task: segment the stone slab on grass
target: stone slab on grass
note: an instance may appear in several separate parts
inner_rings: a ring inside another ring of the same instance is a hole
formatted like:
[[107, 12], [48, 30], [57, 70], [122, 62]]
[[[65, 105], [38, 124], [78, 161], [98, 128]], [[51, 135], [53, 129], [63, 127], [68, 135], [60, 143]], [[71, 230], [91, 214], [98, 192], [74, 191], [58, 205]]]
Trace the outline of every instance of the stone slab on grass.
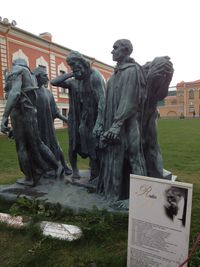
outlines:
[[69, 241], [77, 240], [78, 239], [82, 236], [82, 232], [80, 228], [76, 226], [59, 223], [50, 222], [46, 221], [42, 221], [40, 224], [40, 226], [43, 232], [43, 235], [48, 236], [59, 239]]
[[[78, 227], [77, 226], [51, 222], [46, 221], [42, 221], [39, 225], [41, 229], [44, 236], [51, 236], [52, 238], [56, 238], [62, 240], [71, 241], [79, 239], [82, 235], [82, 230]], [[30, 218], [25, 221], [24, 222], [24, 217], [20, 216], [13, 216], [9, 214], [5, 213], [0, 213], [0, 222], [5, 223], [11, 227], [15, 228], [19, 228], [19, 229], [24, 227], [27, 226], [28, 221], [30, 221]]]
[[24, 222], [24, 218], [21, 216], [14, 216], [4, 213], [0, 213], [0, 222], [6, 223], [6, 224], [15, 228], [21, 228], [26, 226], [27, 224], [27, 222]]

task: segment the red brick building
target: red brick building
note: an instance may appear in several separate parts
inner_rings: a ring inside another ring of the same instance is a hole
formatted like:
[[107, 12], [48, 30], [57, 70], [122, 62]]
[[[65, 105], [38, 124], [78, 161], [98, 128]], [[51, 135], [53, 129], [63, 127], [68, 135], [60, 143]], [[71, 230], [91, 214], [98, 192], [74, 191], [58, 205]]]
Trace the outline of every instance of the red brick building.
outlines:
[[[38, 66], [42, 66], [46, 68], [49, 76], [50, 80], [54, 78], [59, 75], [63, 71], [68, 72], [69, 68], [66, 62], [66, 56], [71, 50], [53, 42], [52, 41], [52, 37], [50, 33], [44, 33], [37, 36], [23, 30], [14, 26], [9, 22], [4, 20], [3, 22], [0, 22], [0, 121], [5, 106], [4, 91], [3, 89], [5, 84], [3, 73], [5, 69], [11, 70], [10, 69], [13, 60], [19, 57], [25, 58], [27, 61], [30, 69], [33, 69]], [[49, 85], [49, 89], [51, 90], [53, 94], [57, 104], [62, 114], [66, 115], [68, 110], [68, 93], [66, 89], [56, 87]], [[98, 69], [102, 74], [106, 80], [110, 77], [113, 71], [113, 67], [88, 56], [84, 55], [87, 60], [91, 63], [93, 67]], [[56, 127], [62, 127], [62, 122], [58, 120], [55, 120]]]

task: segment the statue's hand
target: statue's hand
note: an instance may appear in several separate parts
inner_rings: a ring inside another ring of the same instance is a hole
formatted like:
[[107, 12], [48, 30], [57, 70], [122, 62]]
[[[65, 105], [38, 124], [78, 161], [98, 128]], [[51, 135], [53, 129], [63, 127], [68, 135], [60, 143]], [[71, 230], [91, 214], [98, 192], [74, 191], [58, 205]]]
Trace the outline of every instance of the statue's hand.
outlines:
[[120, 134], [120, 128], [118, 127], [112, 127], [107, 131], [105, 132], [103, 136], [106, 140], [107, 142], [116, 143], [114, 142], [119, 142], [120, 140], [119, 136]]
[[62, 120], [63, 122], [68, 123], [68, 118], [65, 116], [61, 114], [60, 115], [59, 113], [58, 118]]
[[4, 117], [2, 117], [1, 126], [1, 132], [5, 134], [7, 134], [10, 130], [10, 128], [8, 126], [8, 118]]
[[96, 124], [93, 129], [93, 132], [92, 133], [94, 137], [99, 138], [101, 135], [103, 131], [102, 125], [100, 125]]
[[13, 129], [9, 129], [8, 136], [9, 139], [14, 139], [14, 136]]

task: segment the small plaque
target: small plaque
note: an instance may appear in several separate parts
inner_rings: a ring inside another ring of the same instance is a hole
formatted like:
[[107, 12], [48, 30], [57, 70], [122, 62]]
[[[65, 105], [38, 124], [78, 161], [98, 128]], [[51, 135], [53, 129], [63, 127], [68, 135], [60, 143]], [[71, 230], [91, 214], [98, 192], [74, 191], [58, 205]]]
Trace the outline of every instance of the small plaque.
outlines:
[[51, 222], [46, 221], [42, 221], [40, 224], [41, 227], [45, 236], [51, 236], [51, 237], [69, 241], [72, 241], [78, 239], [82, 236], [82, 232], [80, 228], [78, 227], [77, 226], [64, 224]]

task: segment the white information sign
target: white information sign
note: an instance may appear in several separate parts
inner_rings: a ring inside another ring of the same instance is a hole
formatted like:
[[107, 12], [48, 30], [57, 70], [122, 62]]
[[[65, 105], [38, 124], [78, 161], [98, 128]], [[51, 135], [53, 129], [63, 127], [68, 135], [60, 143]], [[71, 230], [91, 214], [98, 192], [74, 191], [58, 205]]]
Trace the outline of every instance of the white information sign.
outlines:
[[188, 257], [190, 227], [192, 198], [192, 184], [168, 181], [166, 180], [135, 175], [131, 175], [130, 180], [129, 221], [128, 242], [128, 257], [127, 267], [179, 267], [182, 262]]

